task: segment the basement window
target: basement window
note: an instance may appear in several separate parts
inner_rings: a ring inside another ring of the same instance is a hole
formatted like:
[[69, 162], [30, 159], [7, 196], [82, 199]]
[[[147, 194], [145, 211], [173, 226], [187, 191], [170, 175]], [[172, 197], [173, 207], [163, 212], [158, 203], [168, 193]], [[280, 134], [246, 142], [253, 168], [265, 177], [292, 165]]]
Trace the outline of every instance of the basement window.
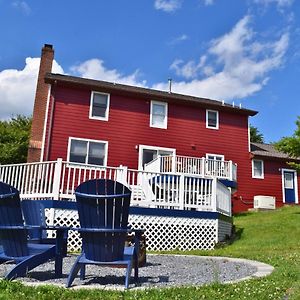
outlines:
[[69, 138], [68, 157], [68, 161], [70, 162], [86, 164], [95, 165], [106, 166], [107, 162], [107, 154], [108, 142], [104, 141], [89, 140], [83, 139], [73, 138]]
[[108, 121], [109, 112], [110, 94], [105, 93], [95, 92], [94, 91], [91, 93], [90, 108], [90, 118], [99, 120]]
[[252, 178], [263, 179], [264, 179], [264, 165], [263, 160], [252, 160]]
[[219, 129], [219, 115], [218, 111], [210, 110], [206, 110], [206, 128], [215, 129]]

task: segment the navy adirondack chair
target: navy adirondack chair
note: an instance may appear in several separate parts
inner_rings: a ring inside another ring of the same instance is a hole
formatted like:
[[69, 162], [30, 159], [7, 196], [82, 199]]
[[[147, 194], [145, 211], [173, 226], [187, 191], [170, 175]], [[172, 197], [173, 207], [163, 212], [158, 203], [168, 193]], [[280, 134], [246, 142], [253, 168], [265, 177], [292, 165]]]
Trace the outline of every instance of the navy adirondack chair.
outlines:
[[[31, 243], [50, 244], [56, 244], [55, 238], [48, 238], [46, 230], [41, 228], [46, 227], [45, 207], [42, 200], [21, 200], [21, 206], [25, 223], [27, 225], [32, 226], [36, 226], [28, 230], [28, 235]], [[64, 244], [63, 255], [66, 256], [67, 252], [67, 244], [68, 232], [66, 231], [64, 235], [64, 239], [63, 244]]]
[[24, 226], [19, 195], [18, 190], [11, 186], [0, 181], [0, 258], [0, 262], [11, 261], [17, 264], [5, 275], [5, 279], [13, 279], [17, 277], [25, 276], [27, 272], [33, 269], [39, 265], [46, 262], [50, 259], [55, 257], [56, 251], [55, 245], [50, 245], [34, 244], [28, 243], [27, 236], [27, 230]]
[[[22, 200], [21, 202], [21, 206], [25, 223], [26, 225], [41, 226], [46, 226], [46, 219], [43, 205], [39, 201], [33, 200]], [[31, 241], [35, 241], [39, 243], [47, 243], [46, 241], [52, 242], [52, 238], [50, 241], [47, 239], [47, 235], [46, 230], [41, 228], [36, 227], [28, 230], [28, 235]]]
[[135, 278], [136, 281], [138, 277], [137, 248], [131, 247], [125, 247], [125, 240], [128, 232], [132, 232], [128, 227], [128, 216], [130, 203], [131, 191], [121, 183], [110, 180], [102, 179], [96, 179], [87, 181], [79, 185], [75, 192], [81, 228], [79, 229], [82, 239], [82, 251], [72, 268], [68, 278], [66, 286], [70, 287], [80, 269], [81, 271], [81, 279], [85, 279], [85, 266], [88, 264], [93, 264], [105, 266], [121, 266], [126, 268], [125, 288], [128, 288], [132, 268], [134, 260]]

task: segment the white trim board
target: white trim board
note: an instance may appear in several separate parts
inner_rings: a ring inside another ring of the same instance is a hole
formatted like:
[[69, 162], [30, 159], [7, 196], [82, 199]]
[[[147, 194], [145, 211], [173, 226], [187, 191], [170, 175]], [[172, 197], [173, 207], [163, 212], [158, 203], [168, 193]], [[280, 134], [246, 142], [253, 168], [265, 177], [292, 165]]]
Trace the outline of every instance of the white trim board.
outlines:
[[283, 168], [281, 170], [282, 188], [282, 197], [283, 203], [287, 203], [285, 201], [284, 182], [284, 172], [290, 172], [294, 173], [294, 180], [295, 198], [295, 204], [297, 204], [299, 203], [298, 190], [298, 186], [297, 171], [293, 169], [289, 169]]

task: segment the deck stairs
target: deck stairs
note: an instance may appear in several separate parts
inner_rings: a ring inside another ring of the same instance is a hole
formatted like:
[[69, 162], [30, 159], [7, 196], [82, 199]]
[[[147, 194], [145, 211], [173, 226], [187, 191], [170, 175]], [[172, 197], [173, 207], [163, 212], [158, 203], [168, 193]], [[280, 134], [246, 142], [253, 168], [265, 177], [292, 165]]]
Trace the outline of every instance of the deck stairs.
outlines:
[[137, 200], [138, 201], [144, 201], [146, 200], [146, 196], [142, 187], [143, 186], [137, 185], [130, 185], [130, 187], [132, 194], [132, 198]]

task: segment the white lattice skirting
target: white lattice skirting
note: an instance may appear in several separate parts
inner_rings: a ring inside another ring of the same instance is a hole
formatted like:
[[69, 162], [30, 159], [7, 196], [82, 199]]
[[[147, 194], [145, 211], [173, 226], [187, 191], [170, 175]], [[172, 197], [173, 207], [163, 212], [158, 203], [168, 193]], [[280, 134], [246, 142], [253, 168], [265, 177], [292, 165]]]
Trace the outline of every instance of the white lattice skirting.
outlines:
[[[176, 249], [183, 250], [202, 249], [209, 250], [214, 248], [215, 244], [223, 239], [226, 235], [230, 235], [231, 229], [231, 223], [230, 223], [216, 219], [194, 218], [171, 217], [139, 215], [130, 215], [129, 222], [132, 228], [137, 228], [144, 229], [146, 238], [147, 250], [171, 250]], [[48, 221], [54, 217], [54, 225], [79, 227], [78, 212], [71, 210], [67, 210], [51, 209], [46, 212]], [[81, 250], [81, 239], [79, 235], [76, 231], [69, 231], [68, 244], [68, 250], [72, 252], [79, 251]]]

